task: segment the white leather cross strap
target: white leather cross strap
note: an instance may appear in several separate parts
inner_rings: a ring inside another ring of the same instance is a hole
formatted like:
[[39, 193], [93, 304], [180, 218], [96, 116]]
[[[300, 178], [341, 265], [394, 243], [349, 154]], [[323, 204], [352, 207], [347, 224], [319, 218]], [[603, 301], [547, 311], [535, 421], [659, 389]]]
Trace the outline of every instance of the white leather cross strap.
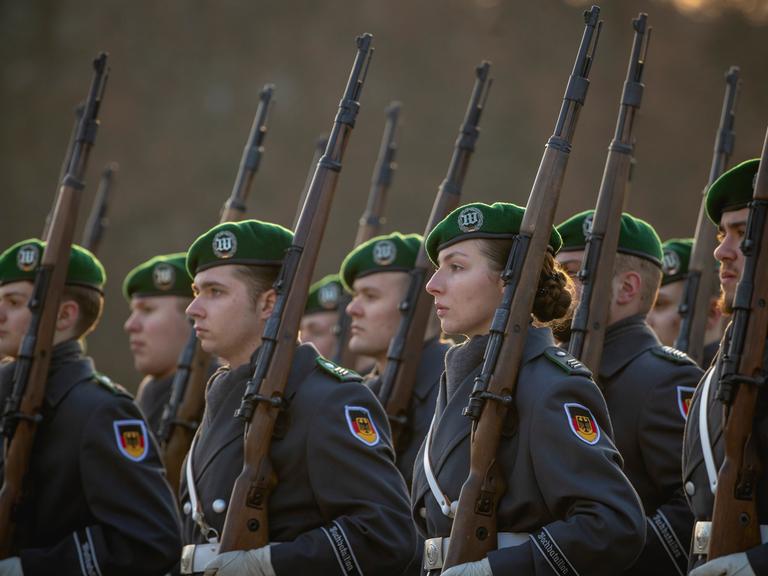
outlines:
[[[450, 537], [439, 537], [425, 540], [424, 549], [424, 566], [425, 571], [438, 570], [443, 567], [443, 560], [447, 553], [450, 541]], [[501, 532], [497, 534], [497, 549], [507, 548], [524, 544], [530, 540], [530, 533]]]
[[196, 487], [194, 482], [193, 463], [193, 455], [198, 437], [196, 433], [188, 451], [185, 472], [190, 501], [192, 518], [199, 528], [203, 536], [212, 544], [217, 543], [219, 537], [218, 532], [205, 521], [203, 509], [197, 495]]
[[453, 502], [444, 494], [438, 484], [433, 472], [429, 456], [429, 451], [431, 446], [432, 434], [435, 422], [434, 415], [426, 438], [423, 455], [423, 468], [431, 491], [434, 497], [440, 506], [442, 512], [446, 517], [453, 518], [455, 514], [458, 505], [457, 501]]
[[711, 444], [708, 423], [709, 392], [715, 368], [709, 370], [702, 386], [702, 393], [700, 398], [699, 413], [699, 425], [700, 441], [711, 492], [715, 495], [718, 473], [714, 461], [713, 448]]

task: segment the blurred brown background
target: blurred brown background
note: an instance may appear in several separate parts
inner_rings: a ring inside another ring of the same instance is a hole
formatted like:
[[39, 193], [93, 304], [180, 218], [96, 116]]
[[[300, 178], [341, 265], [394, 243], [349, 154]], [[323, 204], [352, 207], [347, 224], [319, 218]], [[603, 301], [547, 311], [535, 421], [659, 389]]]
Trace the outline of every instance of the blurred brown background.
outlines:
[[[464, 191], [466, 200], [525, 202], [545, 143], [551, 132], [582, 30], [584, 2], [577, 0], [363, 0], [327, 1], [81, 0], [1, 0], [0, 5], [0, 172], [3, 176], [0, 247], [40, 233], [53, 196], [76, 105], [84, 97], [91, 74], [90, 61], [100, 49], [110, 51], [112, 71], [102, 111], [102, 126], [92, 160], [79, 228], [84, 224], [102, 166], [115, 159], [120, 165], [109, 227], [99, 255], [108, 269], [107, 308], [101, 327], [88, 341], [101, 369], [133, 390], [138, 382], [122, 328], [128, 308], [120, 293], [121, 280], [131, 267], [155, 254], [180, 250], [217, 221], [218, 211], [231, 188], [262, 84], [272, 81], [277, 86], [263, 161], [249, 203], [249, 216], [290, 225], [318, 135], [329, 130], [354, 54], [354, 37], [365, 30], [374, 34], [376, 49], [316, 274], [333, 272], [354, 240], [356, 223], [364, 207], [387, 104], [392, 98], [403, 101], [397, 172], [389, 200], [389, 229], [421, 232], [447, 164], [473, 80], [473, 67], [483, 59], [492, 60], [495, 81], [482, 122], [482, 133]], [[653, 222], [662, 237], [692, 235], [702, 187], [706, 180], [724, 87], [723, 74], [732, 63], [741, 66], [743, 83], [737, 114], [736, 161], [759, 154], [767, 122], [768, 0], [615, 0], [602, 3], [605, 24], [591, 78], [591, 89], [581, 117], [558, 216], [593, 207], [614, 123], [632, 37], [631, 20], [642, 9], [654, 27], [645, 78], [646, 91], [637, 127], [637, 165], [628, 210]]]

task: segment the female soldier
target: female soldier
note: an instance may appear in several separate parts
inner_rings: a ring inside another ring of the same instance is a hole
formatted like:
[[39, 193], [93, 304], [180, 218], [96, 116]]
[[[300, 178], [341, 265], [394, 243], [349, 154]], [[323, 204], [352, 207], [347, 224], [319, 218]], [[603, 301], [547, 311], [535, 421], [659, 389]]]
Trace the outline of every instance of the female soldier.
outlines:
[[[621, 458], [612, 441], [612, 430], [604, 399], [584, 365], [555, 346], [548, 323], [566, 316], [571, 304], [571, 283], [553, 259], [562, 242], [554, 228], [539, 281], [515, 396], [515, 406], [506, 422], [497, 458], [506, 481], [506, 490], [498, 505], [498, 547], [483, 560], [459, 565], [443, 572], [443, 576], [557, 575], [614, 575], [629, 566], [642, 549], [645, 531], [643, 510], [634, 490], [621, 470]], [[417, 459], [412, 491], [412, 511], [419, 530], [425, 535], [425, 571], [440, 570], [460, 492], [469, 470], [471, 421], [462, 415], [482, 363], [492, 318], [504, 292], [500, 273], [507, 262], [514, 235], [518, 233], [524, 209], [509, 203], [482, 204], [477, 202], [456, 209], [431, 231], [426, 242], [427, 253], [438, 268], [426, 287], [433, 297], [444, 333], [465, 335], [468, 340], [447, 352], [433, 424]]]

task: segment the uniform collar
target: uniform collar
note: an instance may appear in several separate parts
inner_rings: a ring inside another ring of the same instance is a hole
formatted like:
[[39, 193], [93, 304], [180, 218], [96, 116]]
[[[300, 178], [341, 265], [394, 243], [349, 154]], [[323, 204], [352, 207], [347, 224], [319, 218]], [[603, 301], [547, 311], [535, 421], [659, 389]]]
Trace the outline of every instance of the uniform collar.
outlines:
[[83, 381], [92, 379], [95, 371], [92, 359], [83, 355], [83, 348], [81, 342], [77, 340], [69, 340], [55, 346], [52, 353], [46, 390], [46, 402], [53, 407], [57, 406], [75, 385]]
[[649, 349], [662, 345], [656, 335], [647, 323], [644, 314], [637, 314], [621, 320], [609, 326], [606, 331], [599, 373], [599, 380], [609, 379], [638, 356]]

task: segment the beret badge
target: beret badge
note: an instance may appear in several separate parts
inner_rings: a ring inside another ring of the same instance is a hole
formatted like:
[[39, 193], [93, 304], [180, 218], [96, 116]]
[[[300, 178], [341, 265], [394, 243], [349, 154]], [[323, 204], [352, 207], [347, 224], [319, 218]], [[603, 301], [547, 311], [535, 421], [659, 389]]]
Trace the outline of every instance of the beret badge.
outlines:
[[582, 224], [582, 230], [585, 240], [587, 240], [592, 231], [594, 217], [594, 213], [590, 213], [584, 220]]
[[372, 253], [373, 259], [376, 264], [380, 266], [385, 266], [390, 264], [395, 261], [397, 254], [397, 248], [393, 242], [389, 240], [382, 240], [377, 242], [373, 248]]
[[478, 230], [483, 226], [484, 218], [482, 211], [475, 207], [467, 207], [460, 212], [457, 219], [460, 230], [465, 233], [470, 233]]
[[40, 252], [39, 247], [35, 244], [27, 244], [19, 249], [17, 256], [17, 265], [20, 270], [24, 272], [30, 272], [36, 268], [40, 257]]
[[163, 291], [170, 290], [174, 285], [176, 277], [175, 269], [170, 265], [166, 263], [159, 263], [154, 268], [152, 274], [153, 283], [156, 288]]
[[215, 256], [221, 259], [227, 259], [232, 257], [235, 255], [237, 248], [237, 239], [233, 232], [226, 230], [222, 230], [213, 237], [212, 244], [212, 249]]
[[318, 301], [321, 307], [327, 310], [332, 310], [336, 308], [341, 295], [340, 285], [336, 283], [330, 283], [320, 288], [318, 295]]
[[672, 276], [678, 273], [681, 267], [681, 261], [679, 255], [673, 250], [666, 250], [663, 256], [662, 265], [663, 275]]

